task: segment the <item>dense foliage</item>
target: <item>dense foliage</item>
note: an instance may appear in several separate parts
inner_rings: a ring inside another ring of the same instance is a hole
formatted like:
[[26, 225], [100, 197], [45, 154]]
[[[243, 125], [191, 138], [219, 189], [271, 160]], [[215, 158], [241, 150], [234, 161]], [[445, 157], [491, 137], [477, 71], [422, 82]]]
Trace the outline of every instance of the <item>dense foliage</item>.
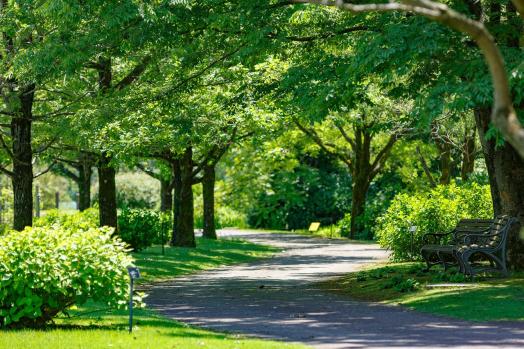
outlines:
[[[423, 242], [422, 238], [425, 233], [448, 232], [463, 218], [493, 218], [493, 209], [491, 203], [490, 190], [489, 186], [484, 186], [473, 183], [468, 183], [460, 186], [453, 184], [437, 187], [431, 191], [414, 194], [402, 193], [396, 196], [387, 210], [378, 220], [377, 235], [378, 241], [382, 247], [389, 249], [392, 253], [392, 258], [397, 261], [421, 258], [419, 252]], [[409, 229], [412, 225], [417, 227], [412, 244], [411, 235]]]
[[98, 227], [98, 210], [95, 208], [91, 208], [84, 211], [71, 213], [66, 212], [55, 209], [46, 211], [44, 215], [36, 219], [35, 218], [34, 227], [45, 227], [58, 226], [67, 230], [86, 230]]
[[123, 209], [120, 213], [118, 218], [119, 232], [121, 239], [130, 245], [133, 250], [138, 251], [142, 250], [154, 244], [168, 243], [170, 237], [169, 230], [170, 230], [171, 218], [170, 214], [146, 209]]
[[89, 299], [104, 303], [111, 307], [125, 304], [128, 288], [128, 279], [126, 267], [133, 262], [127, 253], [127, 247], [120, 239], [112, 237], [113, 230], [109, 228], [83, 229], [74, 229], [53, 225], [53, 226], [29, 228], [21, 232], [12, 232], [0, 237], [0, 327], [42, 326], [49, 322], [58, 314], [73, 305], [82, 305]]
[[159, 205], [159, 185], [155, 180], [143, 174], [137, 173], [124, 173], [116, 176], [117, 186], [117, 206], [121, 209], [128, 208], [151, 209], [157, 208]]

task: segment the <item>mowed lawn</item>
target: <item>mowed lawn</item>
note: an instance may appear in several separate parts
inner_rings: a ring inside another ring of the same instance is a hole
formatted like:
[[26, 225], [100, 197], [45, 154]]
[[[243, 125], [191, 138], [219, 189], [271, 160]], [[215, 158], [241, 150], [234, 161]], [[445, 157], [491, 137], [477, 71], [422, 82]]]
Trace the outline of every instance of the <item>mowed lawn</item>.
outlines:
[[[239, 336], [198, 329], [163, 317], [148, 309], [135, 310], [133, 334], [128, 333], [128, 311], [107, 309], [103, 304], [89, 303], [79, 308], [71, 310], [68, 315], [60, 317], [55, 323], [45, 330], [22, 330], [0, 331], [0, 349], [64, 349], [133, 348], [206, 349], [238, 348], [261, 349], [277, 349], [281, 348], [302, 349], [307, 347], [302, 345], [246, 338]], [[136, 263], [140, 268], [143, 276], [140, 283], [149, 283], [159, 280], [164, 280], [215, 267], [251, 261], [258, 258], [269, 257], [280, 250], [272, 247], [259, 245], [239, 240], [214, 240], [198, 239], [196, 249], [165, 247], [165, 255], [161, 255], [161, 247], [153, 247], [139, 253], [135, 253]]]
[[177, 248], [165, 247], [165, 255], [162, 255], [162, 250], [160, 246], [152, 247], [138, 253], [133, 254], [136, 259], [136, 264], [140, 269], [142, 278], [141, 283], [164, 280], [205, 270], [222, 266], [247, 262], [260, 258], [268, 257], [278, 252], [279, 249], [269, 246], [255, 244], [244, 240], [226, 239], [213, 240], [201, 238], [197, 238], [197, 248]]
[[307, 348], [302, 345], [243, 338], [243, 337], [198, 329], [167, 319], [148, 310], [138, 310], [135, 314], [135, 325], [133, 333], [128, 332], [126, 311], [92, 312], [97, 308], [104, 308], [99, 304], [92, 304], [71, 312], [71, 318], [60, 318], [55, 325], [46, 330], [28, 330], [4, 331], [0, 332], [0, 349], [83, 349], [116, 348], [129, 349], [133, 348], [142, 349], [190, 349], [194, 348], [213, 349], [233, 348], [266, 349], [277, 349], [281, 348], [298, 349]]
[[[524, 321], [524, 273], [515, 273], [509, 278], [492, 277], [477, 278], [473, 281], [465, 280], [463, 276], [452, 271], [446, 273], [437, 268], [430, 272], [423, 272], [424, 265], [417, 263], [398, 263], [372, 267], [366, 270], [349, 274], [342, 278], [323, 283], [323, 287], [345, 294], [355, 299], [366, 301], [381, 302], [388, 304], [398, 304], [414, 310], [474, 321]], [[463, 287], [433, 287], [442, 284], [457, 284]]]

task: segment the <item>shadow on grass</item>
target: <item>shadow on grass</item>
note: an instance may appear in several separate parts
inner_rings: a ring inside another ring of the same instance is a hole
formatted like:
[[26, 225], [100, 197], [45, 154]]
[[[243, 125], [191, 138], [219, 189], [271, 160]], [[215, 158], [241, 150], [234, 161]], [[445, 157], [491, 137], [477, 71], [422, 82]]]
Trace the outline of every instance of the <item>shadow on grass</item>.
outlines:
[[139, 253], [135, 253], [136, 263], [140, 268], [144, 277], [141, 282], [149, 282], [159, 279], [173, 278], [178, 276], [209, 269], [215, 267], [237, 263], [249, 262], [262, 257], [269, 257], [280, 250], [273, 247], [256, 244], [245, 241], [228, 239], [218, 240], [213, 240], [197, 238], [197, 248], [187, 248], [165, 247], [165, 255], [161, 255], [161, 247], [157, 245]]
[[477, 277], [474, 281], [466, 279], [454, 269], [446, 272], [435, 268], [428, 272], [423, 271], [424, 265], [420, 263], [400, 263], [377, 267], [367, 270], [349, 274], [342, 278], [335, 280], [330, 280], [319, 285], [325, 289], [344, 294], [359, 300], [397, 304], [401, 304], [415, 310], [473, 321], [499, 321], [503, 320], [514, 321], [524, 320], [524, 273], [514, 273], [510, 279], [490, 276]]
[[[65, 316], [58, 318], [56, 323], [50, 324], [43, 328], [35, 329], [20, 329], [2, 330], [6, 333], [23, 333], [29, 330], [36, 333], [41, 333], [59, 331], [121, 331], [126, 332], [128, 329], [128, 312], [125, 310], [118, 310], [96, 309], [102, 305], [94, 303], [89, 303], [86, 307], [72, 312], [70, 317]], [[139, 310], [134, 313], [134, 327], [144, 329], [150, 329], [155, 331], [159, 335], [184, 338], [215, 339], [222, 340], [231, 336], [226, 333], [220, 333], [207, 330], [203, 330], [159, 316], [150, 310]]]

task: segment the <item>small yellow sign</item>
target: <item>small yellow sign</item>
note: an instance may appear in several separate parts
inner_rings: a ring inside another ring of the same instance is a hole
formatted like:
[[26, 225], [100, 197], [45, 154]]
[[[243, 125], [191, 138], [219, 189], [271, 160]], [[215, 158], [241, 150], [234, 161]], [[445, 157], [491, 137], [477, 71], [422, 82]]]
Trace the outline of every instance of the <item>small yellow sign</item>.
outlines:
[[320, 225], [320, 222], [312, 222], [310, 225], [308, 230], [311, 232], [315, 232], [319, 229]]

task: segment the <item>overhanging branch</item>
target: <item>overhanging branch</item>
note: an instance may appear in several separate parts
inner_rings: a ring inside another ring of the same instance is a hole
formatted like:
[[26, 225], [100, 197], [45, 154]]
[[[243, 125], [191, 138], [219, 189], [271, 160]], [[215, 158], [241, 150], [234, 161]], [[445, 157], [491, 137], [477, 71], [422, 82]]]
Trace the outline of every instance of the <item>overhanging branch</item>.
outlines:
[[[473, 39], [481, 51], [487, 63], [492, 78], [494, 101], [491, 117], [492, 121], [518, 153], [524, 158], [524, 129], [518, 118], [514, 108], [510, 93], [509, 82], [502, 55], [493, 38], [482, 22], [471, 19], [453, 10], [444, 4], [426, 0], [405, 0], [398, 2], [385, 3], [355, 4], [345, 2], [341, 0], [290, 0], [294, 3], [301, 4], [307, 3], [335, 7], [353, 13], [384, 12], [408, 12], [420, 15], [441, 23], [451, 28], [468, 35]], [[518, 9], [524, 9], [524, 0], [512, 0]], [[520, 16], [524, 13], [519, 10]]]

